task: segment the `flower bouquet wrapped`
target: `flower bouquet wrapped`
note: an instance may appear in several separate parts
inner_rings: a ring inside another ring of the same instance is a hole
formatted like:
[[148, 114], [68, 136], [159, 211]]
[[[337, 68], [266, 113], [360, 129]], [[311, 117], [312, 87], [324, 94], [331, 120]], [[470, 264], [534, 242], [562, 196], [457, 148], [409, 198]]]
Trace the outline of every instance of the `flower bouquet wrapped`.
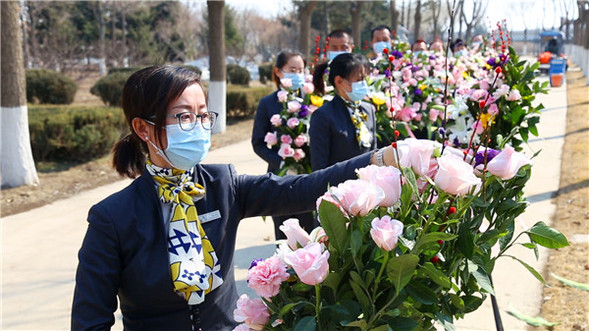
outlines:
[[541, 275], [518, 257], [508, 254], [509, 247], [521, 245], [537, 252], [538, 245], [550, 248], [564, 247], [569, 244], [562, 234], [541, 222], [519, 233], [515, 232], [515, 220], [528, 205], [521, 191], [531, 175], [531, 160], [509, 146], [501, 151], [485, 148], [478, 152], [453, 149], [433, 141], [408, 138], [395, 143], [397, 167], [370, 166], [357, 170], [358, 178], [330, 188], [317, 202], [321, 226], [306, 234], [294, 219], [288, 221], [281, 227], [288, 239], [280, 245], [275, 255], [265, 260], [254, 261], [248, 273], [248, 283], [262, 299], [250, 299], [244, 294], [239, 300], [235, 314], [236, 320], [244, 323], [237, 329], [274, 330], [394, 330], [431, 329], [436, 322], [448, 330], [453, 330], [453, 321], [478, 308], [489, 294], [494, 294], [491, 276], [496, 260], [501, 257], [509, 257], [518, 261], [543, 283]]

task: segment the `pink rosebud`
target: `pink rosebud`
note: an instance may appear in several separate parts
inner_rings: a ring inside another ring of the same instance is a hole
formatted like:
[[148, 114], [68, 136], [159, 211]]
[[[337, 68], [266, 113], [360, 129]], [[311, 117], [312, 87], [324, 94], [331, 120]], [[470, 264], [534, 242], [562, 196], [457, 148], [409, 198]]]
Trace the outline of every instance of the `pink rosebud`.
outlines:
[[273, 146], [273, 145], [277, 144], [277, 138], [276, 133], [270, 132], [268, 132], [265, 137], [264, 139], [264, 143], [265, 141], [267, 145]]
[[288, 89], [292, 87], [292, 80], [287, 78], [283, 78], [279, 80], [281, 81], [280, 82], [281, 86]]
[[391, 216], [386, 215], [381, 218], [374, 218], [371, 223], [371, 227], [370, 234], [377, 246], [386, 251], [390, 251], [394, 249], [397, 245], [398, 238], [403, 232], [403, 223], [395, 219], [391, 219]]
[[492, 174], [505, 180], [513, 178], [517, 173], [521, 167], [527, 164], [531, 164], [531, 161], [525, 154], [517, 152], [510, 146], [508, 146], [491, 160], [487, 165], [487, 170]]
[[487, 110], [487, 112], [491, 115], [496, 116], [499, 112], [499, 110], [497, 104], [493, 103], [494, 104], [491, 104]]
[[286, 263], [292, 266], [297, 275], [302, 282], [309, 285], [315, 285], [322, 282], [327, 276], [329, 272], [329, 266], [328, 261], [330, 254], [327, 250], [322, 253], [322, 244], [316, 243], [312, 243], [289, 254], [284, 257]]
[[473, 187], [480, 186], [481, 180], [474, 175], [472, 166], [464, 161], [458, 156], [448, 153], [446, 153], [439, 158], [438, 159], [438, 170], [434, 181], [437, 186], [444, 191], [450, 194], [463, 196], [469, 193]]
[[297, 118], [293, 117], [287, 120], [287, 126], [292, 129], [298, 126], [300, 122]]
[[297, 113], [300, 109], [301, 108], [301, 104], [297, 101], [289, 101], [287, 104], [287, 108], [289, 113]]
[[289, 278], [289, 275], [287, 271], [287, 267], [278, 257], [274, 256], [259, 262], [254, 266], [248, 270], [247, 277], [248, 286], [253, 289], [260, 296], [269, 299], [277, 294], [278, 294], [281, 284]]
[[412, 138], [408, 138], [402, 141], [399, 141], [397, 145], [400, 153], [400, 165], [403, 167], [411, 167], [419, 177], [427, 174], [429, 167], [431, 158], [435, 147], [432, 141]]
[[281, 146], [278, 152], [278, 155], [285, 159], [289, 157], [293, 157], [295, 153], [293, 148], [288, 144], [281, 144]]
[[282, 125], [282, 119], [280, 115], [278, 114], [276, 114], [271, 117], [270, 121], [273, 126], [278, 127]]
[[511, 90], [509, 94], [506, 98], [507, 101], [517, 101], [522, 99], [520, 98], [522, 98], [520, 93], [519, 90], [518, 90], [514, 88], [514, 89]]
[[298, 218], [291, 218], [284, 221], [282, 225], [279, 226], [279, 228], [286, 236], [288, 245], [292, 250], [296, 250], [297, 248], [306, 246], [311, 240], [309, 234], [300, 226]]
[[306, 135], [300, 134], [302, 135], [297, 136], [294, 140], [294, 142], [295, 146], [300, 147], [302, 147], [306, 142], [307, 144], [308, 139], [307, 139]]
[[304, 159], [306, 155], [304, 151], [301, 149], [298, 148], [294, 149], [294, 154], [293, 158], [294, 158], [296, 162], [298, 162], [303, 159]]
[[261, 299], [255, 299], [251, 300], [246, 294], [242, 294], [237, 302], [237, 308], [233, 311], [234, 316], [234, 320], [238, 322], [243, 322], [252, 329], [257, 330], [263, 330], [264, 326], [269, 322], [270, 315], [266, 306]]
[[303, 86], [303, 90], [304, 94], [310, 94], [314, 92], [314, 85], [311, 83], [304, 83]]
[[346, 211], [348, 215], [357, 216], [365, 216], [372, 210], [378, 206], [381, 201], [385, 198], [385, 194], [381, 188], [373, 184], [363, 180], [347, 180], [337, 186], [338, 197], [341, 202], [342, 208]]
[[384, 207], [389, 207], [396, 203], [399, 200], [401, 191], [401, 171], [394, 167], [381, 167], [374, 165], [369, 165], [369, 166], [356, 170], [359, 178], [380, 187], [383, 191], [385, 196], [378, 205]]
[[310, 234], [311, 242], [322, 243], [323, 243], [327, 242], [328, 238], [323, 228], [319, 226], [312, 230]]
[[285, 134], [284, 134], [282, 135], [281, 135], [280, 139], [282, 144], [290, 144], [292, 143], [292, 139], [289, 135]]
[[282, 90], [277, 93], [277, 94], [279, 102], [286, 102], [287, 100], [288, 92]]

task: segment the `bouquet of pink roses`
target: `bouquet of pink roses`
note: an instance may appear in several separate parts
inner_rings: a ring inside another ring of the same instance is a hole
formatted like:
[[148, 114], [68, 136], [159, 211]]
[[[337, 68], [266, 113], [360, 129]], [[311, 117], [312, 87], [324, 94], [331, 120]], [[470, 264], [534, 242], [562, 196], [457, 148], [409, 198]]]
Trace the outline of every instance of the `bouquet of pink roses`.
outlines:
[[569, 244], [562, 234], [540, 222], [516, 235], [514, 221], [528, 206], [521, 190], [530, 177], [531, 160], [509, 146], [501, 151], [485, 148], [477, 152], [456, 150], [433, 141], [408, 138], [396, 143], [396, 167], [378, 167], [373, 165], [357, 170], [358, 178], [330, 188], [317, 202], [321, 225], [308, 234], [298, 226], [298, 220], [288, 220], [281, 227], [287, 237], [271, 258], [254, 261], [248, 273], [248, 283], [262, 299], [251, 299], [244, 294], [239, 300], [234, 314], [237, 321], [242, 323], [237, 330], [390, 330], [390, 325], [399, 330], [430, 329], [436, 322], [451, 331], [453, 321], [477, 309], [488, 295], [494, 293], [490, 277], [496, 260], [503, 256], [518, 260], [537, 278], [543, 282], [541, 275], [518, 258], [504, 253], [522, 236], [526, 235], [529, 240], [524, 246], [536, 251], [538, 245], [550, 248], [564, 247]]

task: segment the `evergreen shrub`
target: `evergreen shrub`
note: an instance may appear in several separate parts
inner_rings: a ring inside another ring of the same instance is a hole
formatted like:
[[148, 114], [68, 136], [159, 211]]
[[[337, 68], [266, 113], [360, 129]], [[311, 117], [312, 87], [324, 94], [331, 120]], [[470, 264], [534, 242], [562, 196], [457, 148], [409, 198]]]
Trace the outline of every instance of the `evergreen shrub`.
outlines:
[[77, 90], [77, 85], [74, 80], [61, 73], [48, 69], [28, 69], [26, 72], [26, 87], [27, 101], [30, 103], [53, 104], [70, 104], [73, 102], [75, 94]]

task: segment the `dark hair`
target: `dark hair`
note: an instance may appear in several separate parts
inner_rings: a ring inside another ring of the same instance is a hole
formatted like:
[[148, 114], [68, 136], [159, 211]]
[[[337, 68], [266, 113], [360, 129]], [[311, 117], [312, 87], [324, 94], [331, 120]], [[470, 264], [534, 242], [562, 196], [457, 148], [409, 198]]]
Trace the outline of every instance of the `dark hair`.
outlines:
[[463, 43], [462, 39], [457, 39], [452, 43], [451, 48], [451, 49], [454, 53], [456, 47], [462, 45], [463, 45]]
[[136, 118], [148, 119], [154, 122], [157, 139], [161, 146], [161, 139], [165, 124], [168, 106], [179, 97], [190, 84], [200, 84], [200, 75], [192, 70], [170, 65], [157, 65], [142, 69], [132, 74], [125, 83], [122, 95], [122, 107], [131, 132], [116, 143], [113, 149], [113, 165], [117, 172], [123, 176], [134, 178], [140, 175], [144, 168], [147, 149], [146, 143], [139, 138], [132, 128], [132, 121]]
[[272, 72], [273, 81], [275, 82], [277, 89], [280, 88], [280, 79], [276, 74], [274, 68], [278, 68], [281, 69], [287, 64], [290, 59], [296, 56], [300, 56], [303, 61], [305, 67], [306, 65], [306, 60], [302, 53], [297, 51], [289, 50], [285, 50], [280, 52], [277, 56], [275, 64], [273, 69]]
[[331, 85], [335, 87], [335, 77], [338, 76], [347, 79], [357, 70], [363, 67], [368, 71], [370, 67], [369, 62], [365, 56], [357, 53], [342, 53], [334, 58], [329, 64], [327, 62], [316, 66], [313, 76], [313, 83], [316, 92], [321, 95], [325, 93], [324, 78], [325, 71], [329, 70], [328, 80]]
[[372, 29], [370, 33], [371, 40], [372, 40], [376, 31], [387, 30], [388, 30], [391, 38], [392, 40], [393, 34], [392, 36], [392, 31], [388, 26], [384, 25], [379, 25]]
[[351, 34], [346, 31], [342, 29], [337, 29], [329, 33], [328, 37], [331, 38], [343, 38], [348, 37], [350, 40], [351, 42], [352, 38]]

